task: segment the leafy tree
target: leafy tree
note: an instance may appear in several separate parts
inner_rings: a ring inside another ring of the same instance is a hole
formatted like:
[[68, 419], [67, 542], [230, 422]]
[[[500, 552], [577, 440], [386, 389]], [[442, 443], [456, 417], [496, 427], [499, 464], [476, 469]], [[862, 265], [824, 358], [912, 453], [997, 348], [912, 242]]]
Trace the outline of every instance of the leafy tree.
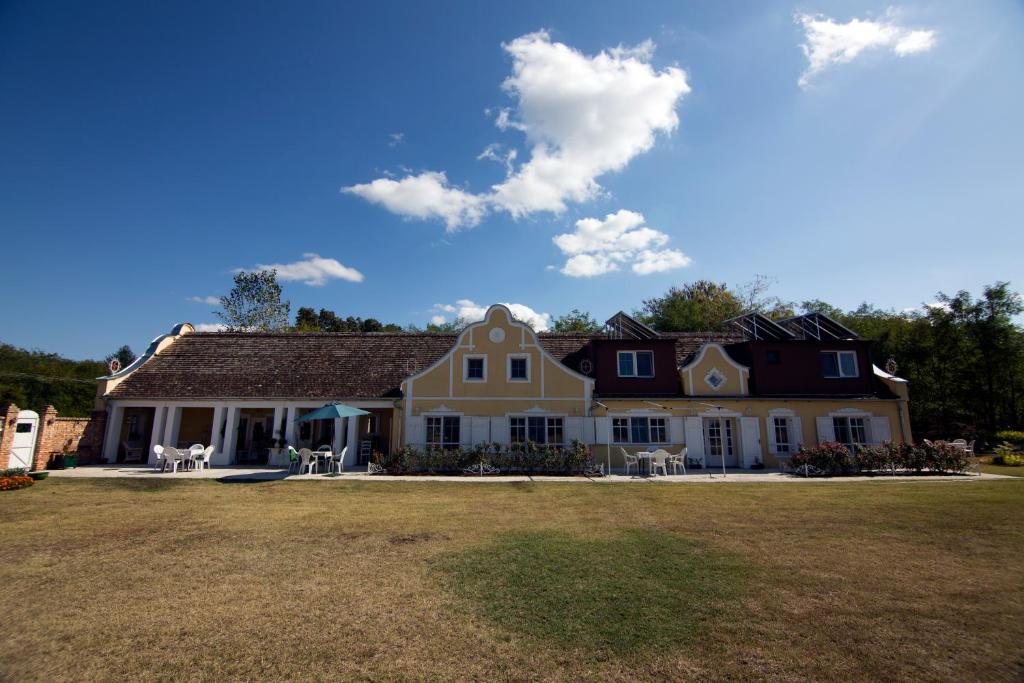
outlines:
[[641, 321], [660, 331], [689, 331], [694, 332], [705, 331], [719, 328], [724, 320], [743, 314], [743, 305], [739, 297], [723, 283], [715, 283], [704, 279], [679, 287], [672, 287], [664, 296], [645, 300], [638, 315]]
[[554, 319], [551, 331], [563, 333], [599, 333], [603, 328], [591, 314], [574, 308], [570, 313], [561, 316]]
[[40, 351], [22, 349], [6, 344], [0, 344], [0, 405], [12, 402], [23, 408], [39, 410], [48, 404], [54, 405], [60, 414], [66, 416], [88, 416], [92, 410], [96, 391], [96, 378], [109, 373], [105, 362], [94, 360], [76, 361]]
[[316, 312], [313, 308], [305, 307], [300, 307], [296, 313], [295, 331], [300, 332], [316, 332], [320, 331], [320, 323]]
[[215, 313], [224, 323], [229, 331], [277, 331], [288, 327], [290, 306], [288, 301], [281, 302], [281, 288], [277, 281], [276, 270], [250, 272], [239, 271], [234, 278], [234, 286], [229, 294], [220, 299], [222, 310]]
[[131, 364], [137, 357], [128, 345], [123, 345], [115, 352], [107, 356], [104, 360], [108, 367], [111, 361], [117, 359], [122, 369]]
[[773, 320], [779, 320], [795, 316], [795, 303], [787, 302], [776, 296], [768, 296], [767, 292], [774, 283], [774, 279], [767, 276], [758, 274], [752, 281], [740, 287], [736, 295], [740, 299], [744, 312], [755, 312], [760, 313]]

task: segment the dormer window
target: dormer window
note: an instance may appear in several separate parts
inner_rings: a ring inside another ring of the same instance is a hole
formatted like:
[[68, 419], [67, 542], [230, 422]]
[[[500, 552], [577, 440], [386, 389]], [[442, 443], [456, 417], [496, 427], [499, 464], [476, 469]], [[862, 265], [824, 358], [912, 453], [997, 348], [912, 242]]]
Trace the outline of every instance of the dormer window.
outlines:
[[617, 355], [618, 367], [618, 377], [653, 378], [654, 374], [653, 351], [619, 351]]
[[823, 374], [825, 378], [849, 378], [858, 376], [858, 372], [856, 352], [852, 351], [823, 351], [821, 355]]

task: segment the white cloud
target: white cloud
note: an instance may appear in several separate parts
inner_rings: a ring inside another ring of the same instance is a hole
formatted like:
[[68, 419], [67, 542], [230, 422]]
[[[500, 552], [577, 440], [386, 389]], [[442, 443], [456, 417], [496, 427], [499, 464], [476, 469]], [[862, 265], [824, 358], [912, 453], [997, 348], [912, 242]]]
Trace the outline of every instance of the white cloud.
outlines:
[[368, 183], [342, 188], [343, 192], [357, 195], [372, 203], [382, 206], [393, 213], [410, 218], [427, 219], [434, 218], [443, 220], [448, 231], [452, 232], [462, 227], [469, 227], [478, 224], [486, 211], [485, 203], [482, 198], [449, 185], [445, 172], [426, 171], [415, 175], [409, 175], [397, 181], [389, 178], [379, 178]]
[[850, 62], [865, 50], [882, 48], [890, 50], [899, 57], [930, 50], [936, 43], [936, 32], [932, 30], [910, 30], [897, 25], [895, 21], [895, 12], [890, 9], [885, 19], [877, 21], [854, 19], [842, 24], [822, 15], [798, 14], [795, 19], [804, 29], [806, 42], [800, 46], [808, 60], [808, 66], [798, 80], [800, 87], [807, 88], [811, 78], [832, 65]]
[[400, 132], [389, 134], [389, 139], [388, 146], [393, 148], [403, 143], [404, 141], [405, 133]]
[[224, 331], [227, 327], [221, 323], [198, 323], [193, 325], [196, 332], [215, 332]]
[[189, 301], [208, 305], [215, 306], [220, 304], [220, 298], [215, 296], [193, 296], [186, 299]]
[[596, 218], [584, 218], [576, 221], [574, 232], [554, 236], [553, 241], [568, 259], [560, 272], [570, 277], [591, 277], [618, 270], [621, 264], [631, 264], [631, 270], [636, 274], [645, 275], [688, 266], [692, 260], [679, 250], [664, 248], [670, 239], [667, 234], [644, 225], [643, 214], [623, 209], [613, 214], [607, 214], [603, 220]]
[[516, 102], [514, 107], [499, 110], [494, 123], [502, 131], [516, 130], [525, 133], [530, 158], [517, 166], [516, 149], [502, 155], [497, 146], [491, 144], [478, 158], [500, 161], [506, 168], [506, 180], [492, 186], [490, 193], [473, 194], [449, 185], [444, 172], [410, 174], [398, 181], [382, 178], [343, 189], [400, 215], [413, 218], [443, 220], [449, 231], [478, 224], [488, 210], [503, 210], [518, 218], [541, 212], [561, 213], [569, 202], [585, 202], [602, 192], [598, 180], [603, 174], [623, 170], [634, 157], [652, 148], [658, 133], [669, 134], [679, 125], [675, 108], [681, 97], [690, 91], [684, 71], [674, 66], [657, 71], [648, 63], [655, 47], [649, 40], [634, 48], [620, 46], [589, 56], [562, 43], [552, 42], [548, 33], [543, 30], [520, 37], [502, 46], [513, 59], [512, 73], [501, 86]]
[[[450, 318], [441, 313], [432, 316], [431, 322], [435, 324], [442, 324], [450, 319], [468, 322], [475, 322], [483, 319], [488, 306], [480, 305], [469, 299], [460, 299], [453, 304], [435, 304], [433, 309], [444, 313], [453, 314]], [[515, 303], [502, 303], [509, 308], [515, 318], [530, 325], [535, 331], [545, 331], [551, 326], [551, 315], [547, 313], [540, 313], [526, 305]]]
[[356, 269], [345, 266], [335, 259], [322, 257], [314, 253], [305, 253], [301, 261], [284, 264], [260, 264], [256, 265], [256, 270], [276, 270], [278, 278], [283, 281], [295, 281], [312, 286], [323, 286], [328, 280], [339, 279], [357, 283], [364, 281], [364, 275]]

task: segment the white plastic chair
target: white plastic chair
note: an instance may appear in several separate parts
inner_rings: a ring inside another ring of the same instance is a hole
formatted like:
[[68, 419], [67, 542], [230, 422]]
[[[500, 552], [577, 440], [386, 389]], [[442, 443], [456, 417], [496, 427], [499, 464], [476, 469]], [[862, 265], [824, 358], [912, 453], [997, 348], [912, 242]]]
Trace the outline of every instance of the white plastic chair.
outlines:
[[329, 470], [332, 466], [333, 462], [333, 458], [332, 447], [329, 445], [321, 445], [312, 452], [319, 458], [323, 457], [325, 468]]
[[628, 475], [631, 467], [636, 467], [639, 473], [639, 459], [636, 455], [628, 453], [625, 449], [620, 447], [619, 450], [624, 459], [625, 467], [625, 474]]
[[673, 468], [673, 474], [678, 474], [681, 467], [684, 476], [686, 473], [686, 465], [687, 447], [684, 446], [680, 453], [674, 455], [670, 454], [667, 462]]
[[304, 468], [306, 469], [308, 474], [312, 474], [314, 470], [318, 469], [318, 465], [317, 460], [310, 449], [306, 448], [302, 448], [298, 452], [300, 459], [300, 464], [299, 473], [301, 474]]
[[201, 454], [195, 459], [196, 468], [201, 471], [204, 466], [208, 469], [212, 468], [211, 458], [215, 448], [212, 445], [205, 448]]
[[162, 462], [164, 458], [164, 446], [157, 444], [152, 447], [152, 450], [156, 457], [154, 464], [154, 469], [157, 470], [161, 469], [163, 464]]
[[651, 455], [650, 466], [652, 475], [656, 475], [659, 468], [665, 476], [668, 476], [667, 463], [669, 456], [668, 452], [662, 449], [656, 449]]
[[340, 474], [344, 471], [344, 460], [347, 454], [348, 446], [345, 446], [341, 451], [336, 457], [332, 464], [333, 468], [336, 469], [337, 473]]
[[201, 444], [194, 444], [187, 450], [187, 458], [188, 460], [187, 467], [194, 469], [199, 458], [201, 457], [205, 450], [204, 446]]
[[169, 465], [172, 469], [172, 473], [176, 473], [178, 466], [184, 461], [184, 455], [177, 449], [170, 446], [163, 447], [163, 466], [161, 470], [163, 473]]

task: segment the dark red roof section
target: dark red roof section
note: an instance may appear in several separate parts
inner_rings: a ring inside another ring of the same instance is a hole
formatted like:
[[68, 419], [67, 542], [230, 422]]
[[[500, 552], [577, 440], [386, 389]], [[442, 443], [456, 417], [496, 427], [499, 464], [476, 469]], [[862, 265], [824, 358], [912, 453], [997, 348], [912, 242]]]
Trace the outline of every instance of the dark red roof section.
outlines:
[[[404, 379], [436, 362], [456, 343], [456, 334], [416, 333], [247, 333], [205, 332], [184, 335], [121, 382], [108, 395], [113, 398], [164, 399], [266, 398], [271, 399], [377, 399], [401, 397], [400, 384]], [[590, 357], [590, 339], [597, 335], [542, 333], [538, 336], [543, 347], [566, 366], [579, 373], [582, 359]], [[676, 357], [681, 360], [696, 352], [705, 341], [733, 342], [732, 336], [686, 333], [665, 333], [661, 337], [676, 339]]]

